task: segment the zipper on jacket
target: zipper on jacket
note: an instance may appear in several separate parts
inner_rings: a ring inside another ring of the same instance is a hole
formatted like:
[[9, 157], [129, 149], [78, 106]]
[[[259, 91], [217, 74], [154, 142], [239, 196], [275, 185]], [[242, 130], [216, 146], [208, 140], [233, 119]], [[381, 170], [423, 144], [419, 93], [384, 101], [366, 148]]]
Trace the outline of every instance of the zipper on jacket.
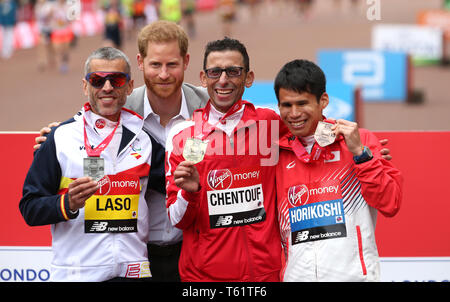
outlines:
[[116, 237], [114, 233], [113, 233], [111, 238], [112, 242], [113, 261], [113, 276], [118, 276], [120, 272], [118, 265], [119, 267], [118, 255]]
[[358, 225], [357, 224], [356, 228], [358, 244], [358, 247], [360, 259], [363, 275], [367, 275], [367, 270], [365, 264], [363, 252], [362, 238], [361, 233], [360, 226]]
[[242, 234], [243, 234], [244, 244], [247, 255], [249, 270], [249, 279], [251, 280], [255, 280], [255, 276], [256, 278], [253, 268], [253, 264], [252, 255], [250, 254], [250, 250], [248, 247], [249, 243], [248, 240], [248, 236], [244, 225], [239, 227]]
[[314, 271], [315, 281], [319, 281], [318, 270], [318, 262], [317, 249], [316, 242], [312, 242], [311, 241], [314, 254]]

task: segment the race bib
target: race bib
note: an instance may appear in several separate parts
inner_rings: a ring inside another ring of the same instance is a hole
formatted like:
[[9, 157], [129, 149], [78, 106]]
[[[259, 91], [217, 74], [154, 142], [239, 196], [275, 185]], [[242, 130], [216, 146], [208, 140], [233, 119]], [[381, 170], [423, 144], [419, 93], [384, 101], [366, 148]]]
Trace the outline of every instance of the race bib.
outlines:
[[308, 184], [304, 184], [290, 187], [288, 191], [288, 201], [293, 207], [289, 209], [289, 216], [291, 228], [291, 240], [293, 245], [311, 241], [322, 240], [335, 238], [346, 237], [346, 232], [345, 217], [341, 192], [338, 180], [330, 180], [328, 181], [316, 182]]
[[137, 225], [140, 185], [139, 177], [132, 175], [123, 175], [108, 175], [99, 180], [100, 187], [95, 194], [86, 201], [85, 208], [85, 233], [103, 233], [107, 232], [114, 233], [118, 233], [137, 232]]
[[208, 208], [211, 228], [220, 228], [246, 225], [260, 222], [265, 220], [266, 214], [264, 207], [264, 198], [261, 181], [261, 171], [258, 167], [256, 168], [222, 169], [209, 171], [207, 178], [208, 187], [207, 190]]

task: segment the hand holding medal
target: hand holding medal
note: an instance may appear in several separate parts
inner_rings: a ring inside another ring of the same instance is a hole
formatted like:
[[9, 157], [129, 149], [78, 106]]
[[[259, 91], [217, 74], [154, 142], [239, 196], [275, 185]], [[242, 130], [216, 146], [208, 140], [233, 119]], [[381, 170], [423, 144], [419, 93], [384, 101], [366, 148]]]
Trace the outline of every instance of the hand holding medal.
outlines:
[[190, 161], [184, 161], [179, 164], [174, 172], [174, 183], [180, 188], [186, 191], [191, 192], [196, 192], [200, 189], [199, 178], [199, 174], [194, 162]]
[[188, 138], [183, 149], [183, 157], [184, 157], [186, 161], [190, 161], [195, 163], [193, 164], [195, 164], [202, 161], [206, 152], [207, 145], [208, 143], [202, 140], [195, 138]]
[[85, 201], [89, 198], [98, 190], [99, 186], [97, 181], [95, 181], [90, 177], [80, 177], [71, 182], [68, 187], [69, 207], [71, 211], [75, 211], [85, 206]]
[[[353, 122], [342, 119], [337, 119], [334, 124], [328, 123], [331, 131], [335, 134], [335, 138], [341, 135], [343, 136], [347, 146], [350, 152], [355, 156], [361, 155], [363, 149], [363, 145], [360, 138], [358, 123]], [[321, 123], [326, 123], [324, 122], [318, 122]]]
[[333, 128], [333, 124], [327, 122], [319, 121], [317, 125], [317, 127], [314, 136], [315, 139], [319, 145], [319, 146], [324, 147], [331, 144], [335, 141], [336, 135]]

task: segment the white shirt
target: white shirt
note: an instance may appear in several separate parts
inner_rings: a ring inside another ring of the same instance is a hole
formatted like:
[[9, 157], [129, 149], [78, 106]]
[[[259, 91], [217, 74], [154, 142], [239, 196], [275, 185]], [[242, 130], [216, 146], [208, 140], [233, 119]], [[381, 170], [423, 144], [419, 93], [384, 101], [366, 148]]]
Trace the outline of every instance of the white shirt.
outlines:
[[[172, 226], [167, 213], [165, 195], [150, 189], [146, 197], [148, 201], [149, 213], [149, 243], [160, 245], [166, 245], [178, 243], [182, 240], [182, 231]], [[182, 96], [180, 112], [169, 121], [165, 127], [160, 124], [160, 116], [153, 112], [147, 94], [147, 90], [145, 90], [144, 97], [144, 128], [165, 148], [168, 135], [171, 129], [177, 124], [185, 120], [190, 118], [184, 93], [182, 89]]]
[[168, 134], [172, 127], [181, 121], [191, 118], [187, 107], [186, 100], [182, 89], [182, 98], [180, 112], [169, 121], [165, 127], [160, 124], [160, 116], [153, 112], [150, 104], [148, 99], [147, 90], [145, 90], [144, 97], [144, 128], [149, 131], [152, 136], [164, 147], [165, 147]]
[[224, 123], [219, 122], [220, 118], [221, 118], [226, 114], [219, 111], [213, 106], [211, 104], [210, 109], [208, 123], [215, 126], [223, 131], [224, 131], [229, 137], [241, 119], [244, 111], [245, 106], [241, 106], [241, 108], [236, 112], [227, 117]]
[[313, 146], [316, 141], [315, 140], [314, 135], [310, 135], [312, 136], [302, 137], [301, 136], [300, 140], [304, 146], [307, 152], [310, 154]]

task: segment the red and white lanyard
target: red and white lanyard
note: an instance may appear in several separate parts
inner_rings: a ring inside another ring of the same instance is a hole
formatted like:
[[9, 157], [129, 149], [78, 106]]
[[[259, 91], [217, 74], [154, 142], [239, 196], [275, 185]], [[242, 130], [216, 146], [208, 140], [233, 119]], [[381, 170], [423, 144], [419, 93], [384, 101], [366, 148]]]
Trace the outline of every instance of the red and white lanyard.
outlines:
[[203, 139], [209, 135], [219, 123], [225, 124], [227, 118], [231, 116], [240, 110], [241, 110], [242, 106], [250, 103], [246, 101], [239, 100], [220, 118], [218, 122], [213, 125], [208, 122], [209, 118], [209, 114], [211, 109], [211, 102], [208, 102], [203, 110], [203, 114], [200, 114], [200, 112], [195, 112], [193, 119], [195, 124], [194, 129], [194, 137], [198, 138]]
[[[104, 151], [111, 141], [120, 123], [120, 115], [117, 124], [113, 130], [96, 148], [92, 148], [90, 143], [89, 142], [86, 130], [86, 120], [84, 115], [83, 115], [84, 137], [84, 139], [85, 149], [89, 157], [100, 157], [101, 152]], [[91, 110], [90, 109], [90, 108], [89, 104], [85, 105], [85, 111]]]

